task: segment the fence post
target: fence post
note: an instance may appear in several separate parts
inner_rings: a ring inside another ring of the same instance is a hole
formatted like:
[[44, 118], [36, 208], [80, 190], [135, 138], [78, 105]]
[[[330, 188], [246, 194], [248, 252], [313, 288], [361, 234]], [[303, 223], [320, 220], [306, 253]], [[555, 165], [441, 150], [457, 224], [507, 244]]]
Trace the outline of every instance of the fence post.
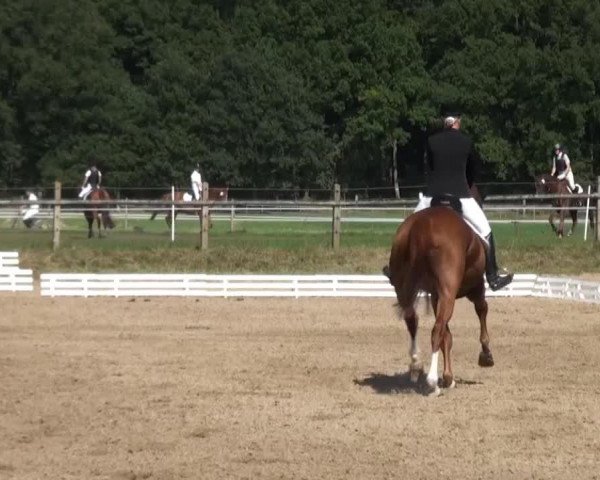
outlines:
[[[587, 192], [588, 196], [586, 202], [585, 218], [584, 237], [584, 241], [588, 240], [587, 239], [587, 235], [589, 219], [590, 203], [590, 199], [589, 195], [591, 194], [591, 185], [588, 185], [588, 188]], [[594, 227], [591, 224], [590, 227]]]
[[61, 182], [55, 180], [55, 193], [54, 197], [55, 201], [53, 215], [53, 250], [55, 251], [59, 248], [60, 244], [60, 227], [61, 205]]
[[235, 218], [235, 205], [232, 204], [231, 206], [230, 219], [230, 232], [234, 232], [235, 228], [234, 220]]
[[[595, 231], [595, 238], [596, 242], [600, 241], [600, 234], [599, 230], [600, 222], [599, 218], [600, 210], [600, 198], [599, 196], [596, 200], [596, 204]], [[596, 195], [600, 195], [600, 176], [598, 176], [597, 179], [597, 186]]]
[[171, 242], [174, 243], [175, 239], [175, 189], [173, 184], [171, 187]]
[[208, 204], [209, 198], [209, 184], [206, 182], [203, 183], [202, 194], [201, 221], [201, 231], [200, 246], [201, 250], [206, 250], [208, 247], [208, 233], [210, 225], [209, 210]]
[[335, 183], [334, 188], [334, 203], [332, 217], [332, 249], [339, 249], [340, 244], [341, 222], [341, 209], [340, 202], [341, 196], [340, 185]]

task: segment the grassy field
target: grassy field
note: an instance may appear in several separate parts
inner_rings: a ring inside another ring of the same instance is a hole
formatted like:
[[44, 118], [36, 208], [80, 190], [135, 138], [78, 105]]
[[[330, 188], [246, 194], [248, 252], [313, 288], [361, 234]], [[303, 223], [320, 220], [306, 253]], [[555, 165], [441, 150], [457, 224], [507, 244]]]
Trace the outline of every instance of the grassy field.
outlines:
[[[17, 250], [21, 252], [22, 264], [37, 271], [118, 271], [264, 273], [378, 273], [387, 260], [392, 239], [397, 226], [393, 223], [342, 223], [341, 250], [334, 252], [330, 247], [331, 239], [330, 224], [326, 222], [256, 221], [238, 221], [232, 233], [229, 221], [215, 220], [209, 235], [209, 251], [199, 251], [198, 222], [190, 220], [180, 220], [177, 224], [176, 243], [170, 242], [170, 232], [163, 220], [138, 220], [118, 221], [117, 228], [101, 239], [87, 239], [85, 224], [81, 219], [65, 220], [61, 234], [61, 248], [56, 253], [51, 250], [52, 233], [48, 230], [27, 231], [19, 225], [11, 229], [8, 221], [0, 222], [0, 250]], [[600, 249], [590, 241], [583, 243], [583, 225], [574, 237], [557, 239], [546, 224], [493, 224], [499, 251], [500, 262], [508, 268], [521, 272], [574, 274], [600, 271]]]

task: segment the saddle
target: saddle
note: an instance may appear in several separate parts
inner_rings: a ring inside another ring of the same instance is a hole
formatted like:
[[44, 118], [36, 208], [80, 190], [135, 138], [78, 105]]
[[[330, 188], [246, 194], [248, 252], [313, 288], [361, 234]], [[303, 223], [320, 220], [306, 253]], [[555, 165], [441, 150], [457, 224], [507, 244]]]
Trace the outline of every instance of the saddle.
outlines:
[[434, 207], [441, 206], [451, 208], [457, 213], [462, 216], [462, 205], [460, 200], [458, 197], [448, 194], [440, 195], [433, 196], [429, 207]]

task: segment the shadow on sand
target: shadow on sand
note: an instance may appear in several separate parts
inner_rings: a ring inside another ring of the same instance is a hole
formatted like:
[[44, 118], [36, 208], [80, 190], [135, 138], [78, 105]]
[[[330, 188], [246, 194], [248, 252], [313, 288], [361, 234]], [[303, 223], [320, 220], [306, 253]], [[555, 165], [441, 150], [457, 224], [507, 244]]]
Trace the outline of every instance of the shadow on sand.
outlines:
[[[422, 395], [428, 395], [431, 391], [426, 381], [426, 374], [422, 372], [419, 376], [417, 382], [412, 382], [410, 376], [410, 372], [405, 372], [392, 375], [380, 373], [373, 373], [362, 379], [355, 379], [354, 384], [361, 386], [366, 386], [372, 388], [377, 394], [399, 394], [416, 393]], [[456, 385], [481, 385], [483, 382], [455, 378]], [[439, 384], [441, 387], [441, 378]]]

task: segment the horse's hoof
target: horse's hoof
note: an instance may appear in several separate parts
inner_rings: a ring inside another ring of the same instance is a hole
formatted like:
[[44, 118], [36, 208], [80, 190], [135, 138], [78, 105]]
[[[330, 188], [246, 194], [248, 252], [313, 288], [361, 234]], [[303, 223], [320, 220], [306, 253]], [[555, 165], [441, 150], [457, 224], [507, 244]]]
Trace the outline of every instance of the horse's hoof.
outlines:
[[424, 372], [422, 363], [420, 362], [414, 362], [416, 363], [410, 365], [409, 369], [410, 375], [410, 381], [413, 383], [417, 383], [420, 377], [423, 373]]
[[441, 389], [437, 385], [434, 387], [429, 387], [429, 391], [427, 392], [427, 396], [432, 397], [437, 397], [441, 395]]
[[442, 387], [450, 389], [455, 388], [456, 384], [453, 378], [453, 376], [443, 376]]
[[480, 367], [490, 367], [494, 366], [494, 362], [493, 357], [491, 352], [486, 353], [482, 351], [481, 353], [480, 351], [478, 363]]

